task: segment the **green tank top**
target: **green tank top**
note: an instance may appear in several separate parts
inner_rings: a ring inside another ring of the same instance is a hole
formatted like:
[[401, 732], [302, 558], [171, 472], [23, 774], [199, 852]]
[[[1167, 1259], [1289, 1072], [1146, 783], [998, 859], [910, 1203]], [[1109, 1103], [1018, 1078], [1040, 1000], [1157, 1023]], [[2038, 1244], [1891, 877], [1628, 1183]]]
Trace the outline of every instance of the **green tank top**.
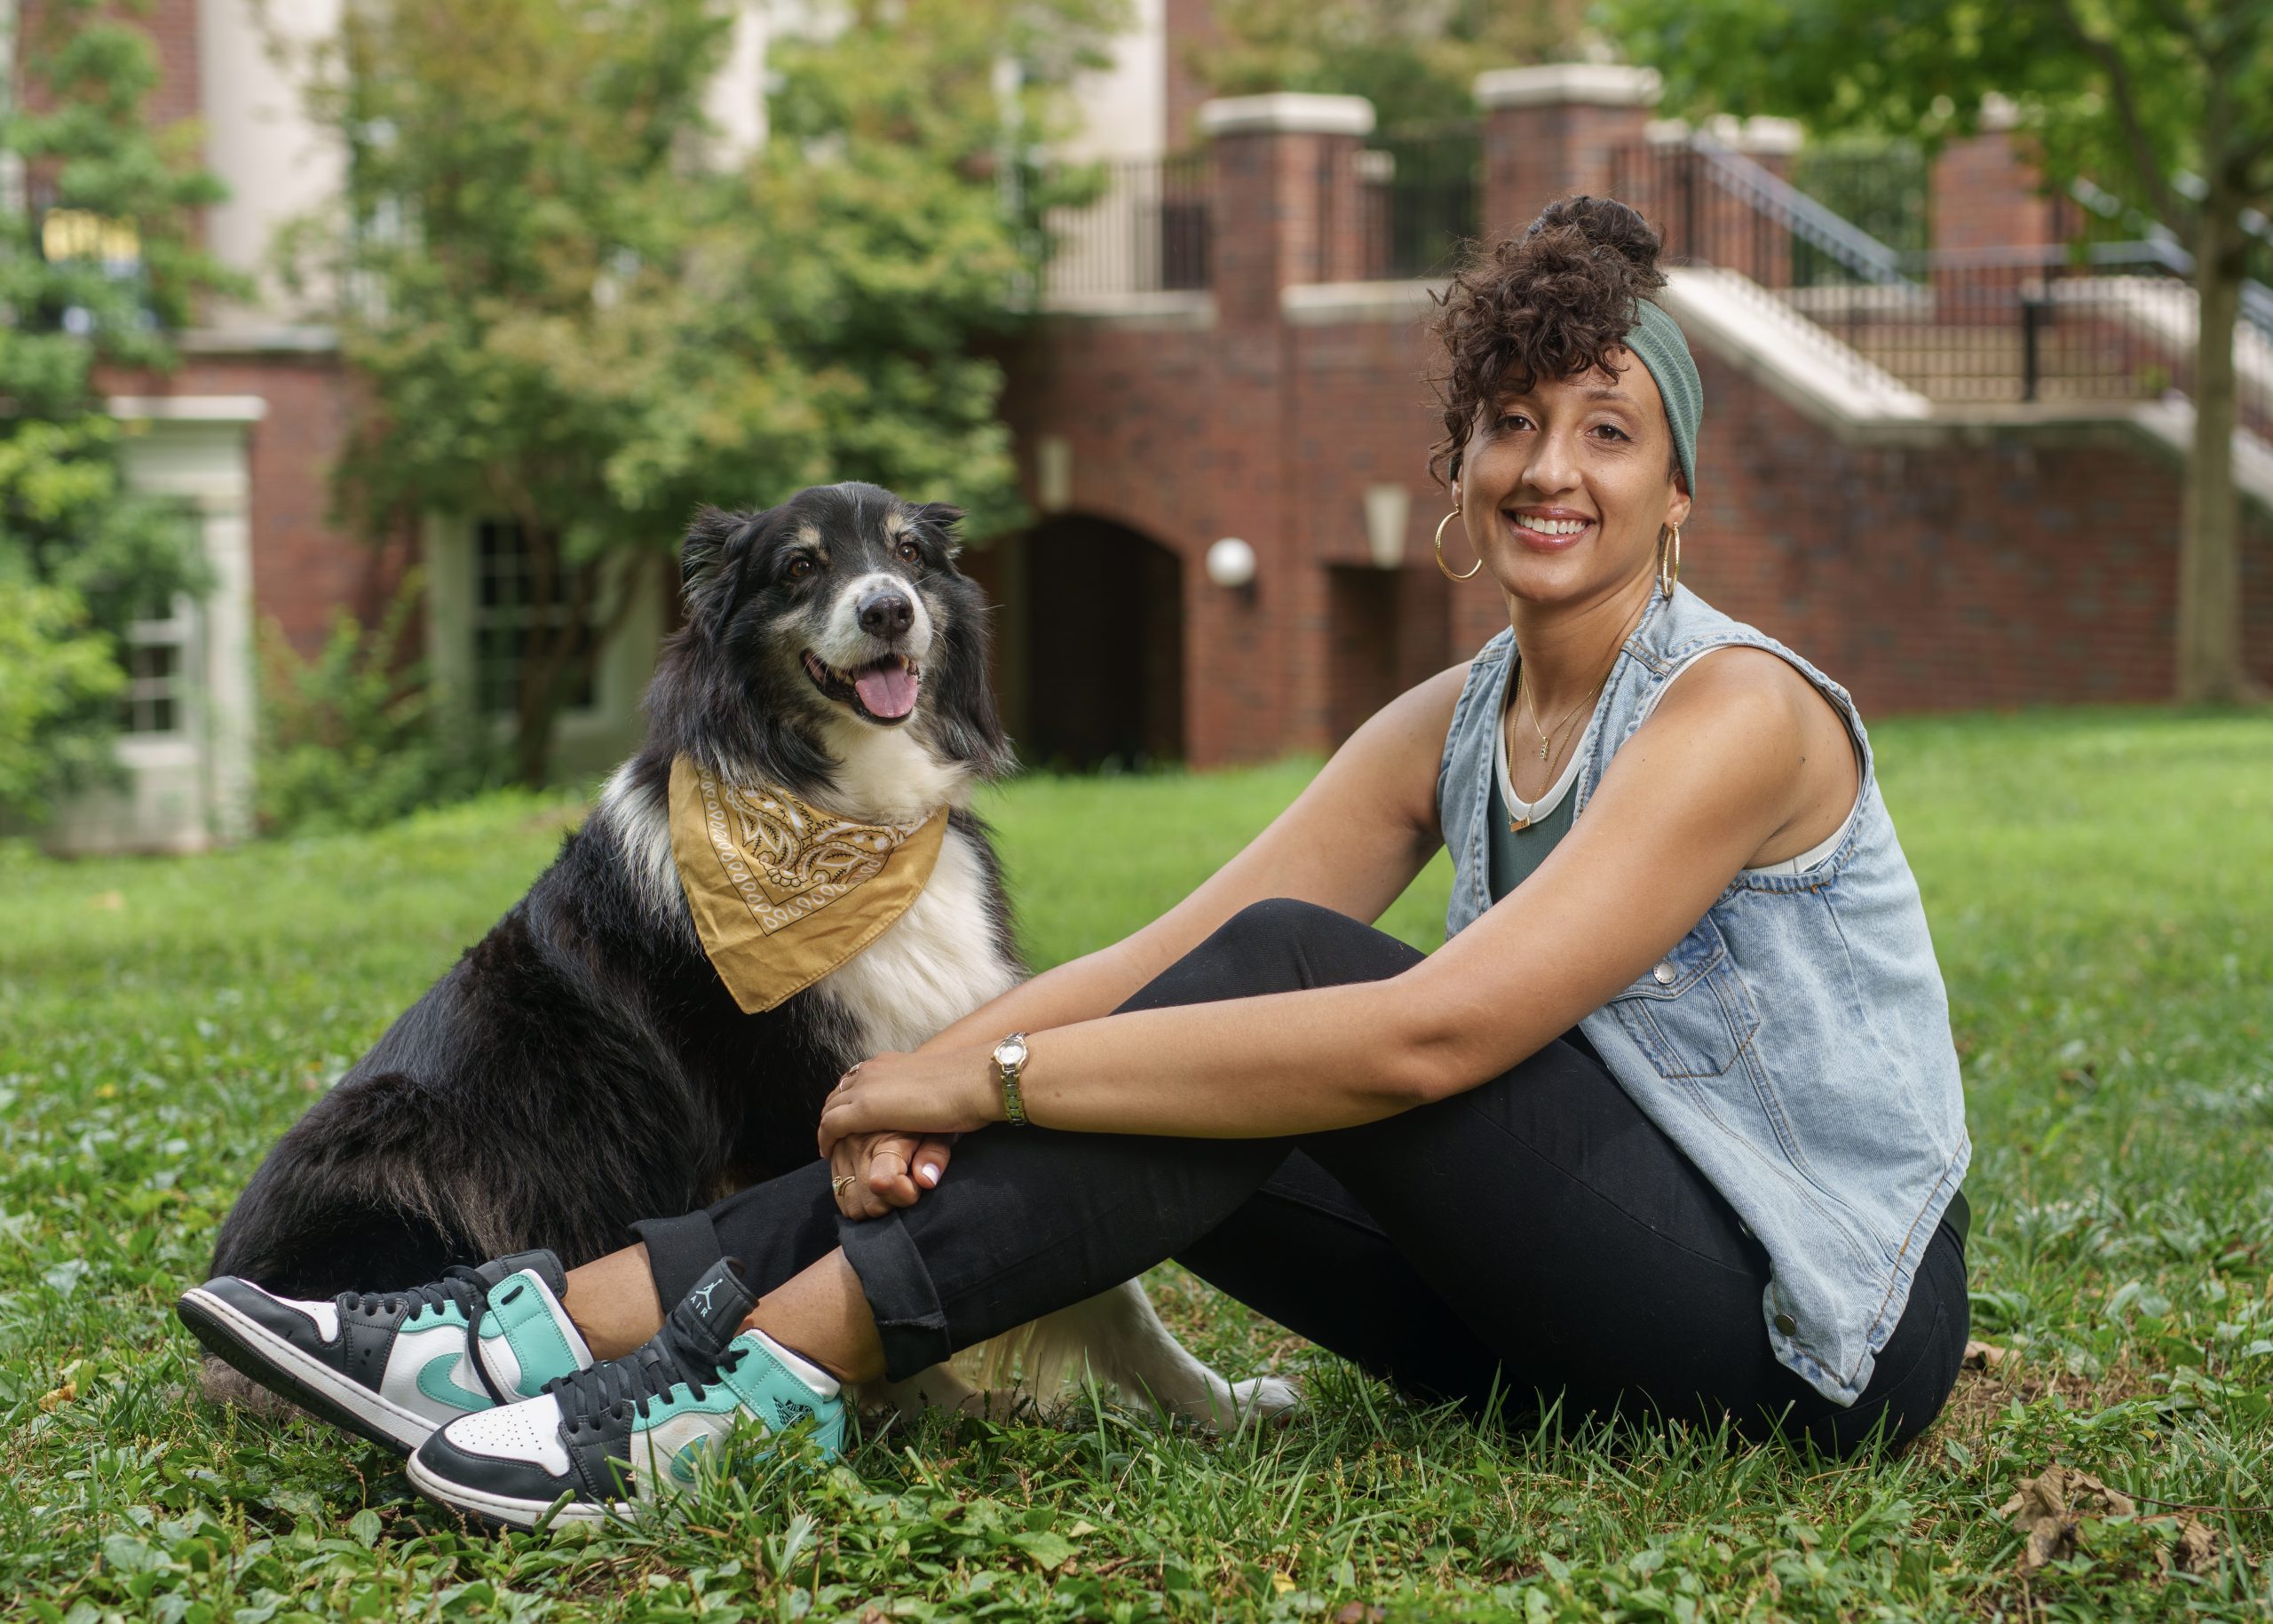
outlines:
[[1567, 790], [1546, 817], [1517, 832], [1510, 829], [1509, 810], [1495, 763], [1492, 772], [1488, 834], [1488, 879], [1490, 898], [1495, 902], [1505, 897], [1535, 872], [1564, 835], [1573, 826], [1576, 786]]

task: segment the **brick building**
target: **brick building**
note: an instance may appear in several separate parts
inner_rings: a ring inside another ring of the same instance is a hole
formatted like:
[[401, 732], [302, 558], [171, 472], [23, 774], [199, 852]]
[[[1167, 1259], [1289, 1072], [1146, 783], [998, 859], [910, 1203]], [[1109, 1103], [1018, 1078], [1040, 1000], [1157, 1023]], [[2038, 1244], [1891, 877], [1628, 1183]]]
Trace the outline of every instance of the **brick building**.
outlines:
[[[1793, 643], [1850, 685], [1865, 711], [2161, 698], [2169, 693], [2190, 292], [2144, 250], [2075, 263], [2057, 247], [2071, 223], [2039, 193], [2023, 149], [1997, 130], [1944, 152], [1934, 173], [1935, 256], [1912, 264], [1789, 184], [1794, 132], [1770, 123], [1705, 133], [1653, 121], [1654, 75], [1611, 64], [1504, 70], [1479, 81], [1480, 128], [1401, 145], [1356, 98], [1283, 95], [1206, 103], [1183, 67], [1181, 41], [1205, 34], [1205, 0], [1147, 0], [1117, 67], [1097, 82], [1081, 155], [1104, 161], [1111, 182], [1097, 204], [1057, 222], [1063, 244], [1040, 318], [1006, 351], [1009, 418], [1035, 523], [966, 555], [1001, 604], [1000, 677], [1013, 732], [1030, 762], [1175, 757], [1203, 765], [1330, 746], [1394, 692], [1469, 651], [1506, 622], [1495, 591], [1443, 580], [1428, 551], [1444, 503], [1424, 471], [1434, 428], [1422, 322], [1448, 232], [1517, 225], [1567, 189], [1628, 195], [1661, 227], [1679, 268], [1665, 301], [1691, 337], [1707, 394], [1697, 514], [1684, 534], [1684, 578], [1715, 604]], [[514, 569], [509, 535], [479, 514], [445, 514], [376, 550], [331, 527], [325, 481], [350, 406], [329, 335], [273, 286], [190, 336], [182, 368], [113, 403], [148, 426], [133, 450], [137, 479], [199, 503], [220, 589], [147, 633], [167, 722], [123, 741], [138, 789], [70, 820], [76, 844], [194, 846], [242, 832], [250, 770], [252, 626], [265, 619], [311, 650], [337, 608], [374, 618], [410, 563], [424, 565], [432, 669], [477, 693], [511, 654], [511, 618], [485, 587]], [[234, 188], [207, 226], [225, 258], [258, 271], [276, 225], [337, 190], [339, 170], [254, 26], [255, 0], [156, 0], [147, 18], [166, 59], [162, 114], [204, 118], [209, 162]], [[2244, 335], [2246, 646], [2273, 678], [2273, 345]], [[629, 748], [664, 606], [638, 603], [586, 705], [564, 724], [562, 769], [598, 771]], [[713, 102], [730, 142], [761, 139], [764, 26], [751, 6]], [[300, 6], [295, 27], [321, 34], [325, 8]]]

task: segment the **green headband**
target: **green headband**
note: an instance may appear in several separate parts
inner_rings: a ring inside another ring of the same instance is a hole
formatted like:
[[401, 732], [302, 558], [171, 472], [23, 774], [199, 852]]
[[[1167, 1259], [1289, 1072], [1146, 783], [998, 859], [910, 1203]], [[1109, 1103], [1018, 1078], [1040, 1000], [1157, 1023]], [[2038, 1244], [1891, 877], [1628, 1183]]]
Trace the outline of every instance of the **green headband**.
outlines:
[[1696, 496], [1695, 447], [1702, 415], [1703, 390], [1694, 360], [1680, 327], [1660, 306], [1648, 300], [1636, 300], [1637, 319], [1625, 339], [1626, 345], [1651, 375], [1659, 388], [1675, 447], [1678, 461], [1691, 498]]

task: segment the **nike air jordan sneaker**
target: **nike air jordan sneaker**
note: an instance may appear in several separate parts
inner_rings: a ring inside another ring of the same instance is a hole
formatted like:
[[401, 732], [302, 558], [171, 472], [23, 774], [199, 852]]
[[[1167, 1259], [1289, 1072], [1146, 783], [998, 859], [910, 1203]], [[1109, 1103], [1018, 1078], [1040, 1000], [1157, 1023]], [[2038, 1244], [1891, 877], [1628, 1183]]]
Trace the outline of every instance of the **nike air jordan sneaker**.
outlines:
[[178, 1317], [208, 1349], [253, 1381], [321, 1417], [408, 1456], [445, 1422], [470, 1413], [485, 1412], [537, 1393], [548, 1382], [590, 1367], [593, 1358], [560, 1301], [566, 1288], [565, 1271], [554, 1253], [542, 1249], [499, 1258], [476, 1267], [452, 1267], [440, 1281], [400, 1291], [342, 1294], [326, 1302], [281, 1298], [237, 1277], [219, 1277], [187, 1292], [176, 1305]]
[[656, 1501], [695, 1485], [706, 1458], [717, 1468], [732, 1468], [724, 1452], [737, 1425], [769, 1435], [809, 1420], [823, 1458], [834, 1459], [843, 1448], [846, 1408], [835, 1379], [758, 1331], [739, 1329], [756, 1301], [732, 1260], [721, 1260], [671, 1312], [658, 1335], [633, 1354], [556, 1381], [539, 1397], [451, 1421], [422, 1445], [406, 1469], [412, 1486], [444, 1505], [489, 1522], [527, 1528], [552, 1513], [557, 1521], [584, 1521], [630, 1514], [635, 1501]]

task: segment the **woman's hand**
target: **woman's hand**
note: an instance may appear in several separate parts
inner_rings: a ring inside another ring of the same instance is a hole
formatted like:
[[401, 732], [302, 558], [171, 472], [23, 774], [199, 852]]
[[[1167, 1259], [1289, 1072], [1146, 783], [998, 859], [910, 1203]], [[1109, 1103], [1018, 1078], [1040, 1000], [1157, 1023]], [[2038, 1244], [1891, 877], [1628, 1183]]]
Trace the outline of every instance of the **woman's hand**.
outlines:
[[937, 1186], [945, 1171], [954, 1137], [887, 1131], [848, 1136], [838, 1142], [830, 1155], [833, 1190], [841, 1213], [856, 1221], [881, 1216], [889, 1211], [911, 1206], [924, 1191]]
[[[838, 1145], [858, 1136], [891, 1135], [902, 1139], [932, 1142], [1000, 1121], [1000, 1098], [989, 1049], [959, 1049], [916, 1054], [883, 1053], [864, 1061], [847, 1073], [823, 1105], [818, 1145], [840, 1178], [848, 1170], [867, 1176], [870, 1170], [837, 1165]], [[927, 1159], [915, 1152], [919, 1167]]]

